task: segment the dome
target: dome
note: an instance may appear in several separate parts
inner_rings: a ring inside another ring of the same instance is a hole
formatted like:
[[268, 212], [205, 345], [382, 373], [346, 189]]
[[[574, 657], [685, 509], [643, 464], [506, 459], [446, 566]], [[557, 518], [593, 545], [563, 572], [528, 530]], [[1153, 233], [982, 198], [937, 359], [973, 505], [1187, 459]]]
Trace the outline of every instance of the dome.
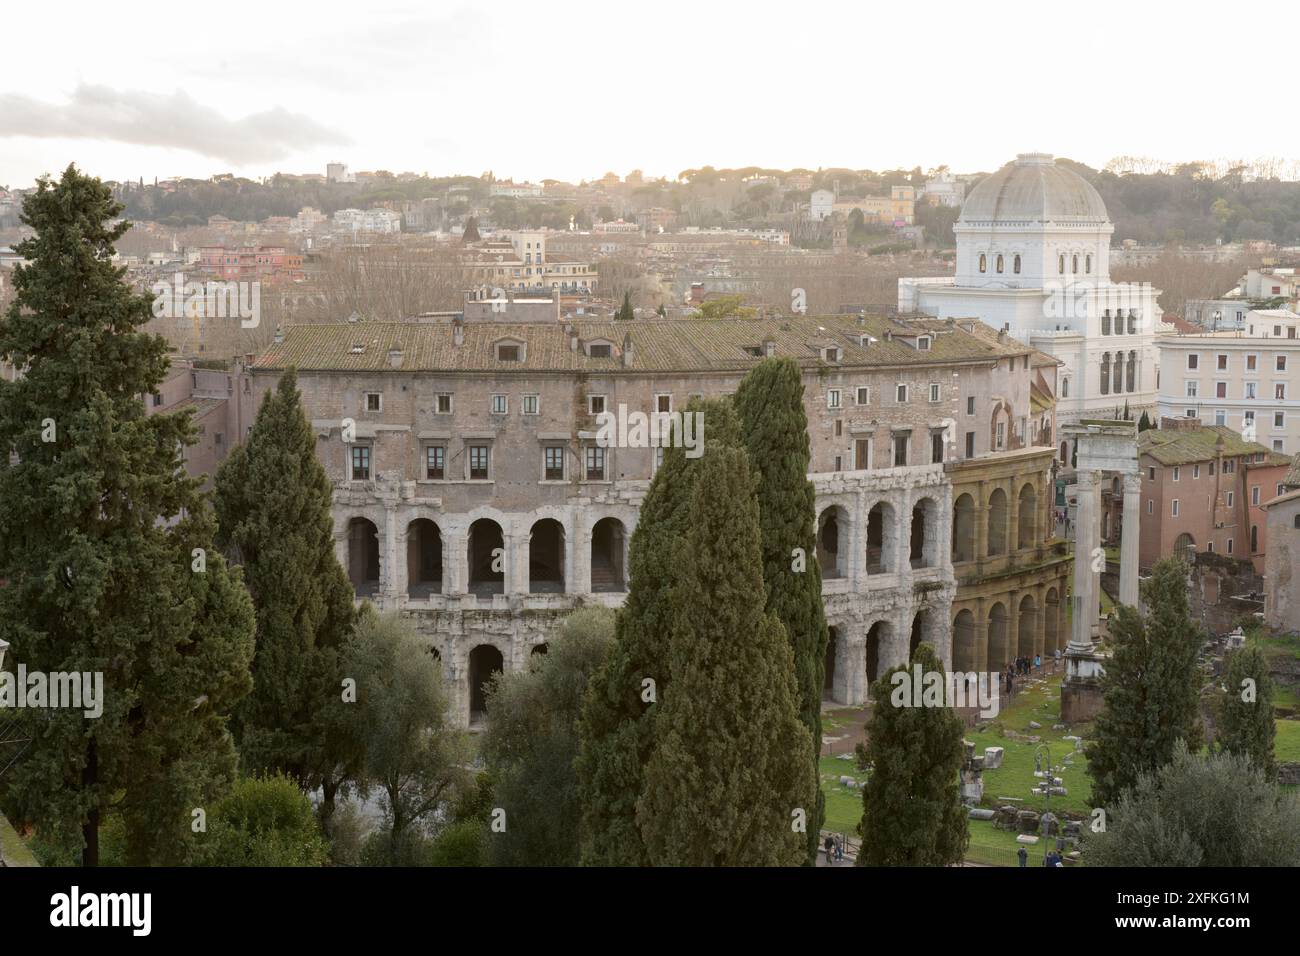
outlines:
[[1066, 221], [1109, 222], [1105, 205], [1095, 188], [1076, 173], [1057, 165], [1050, 154], [1024, 153], [978, 184], [965, 201], [959, 218], [960, 222], [1061, 222]]

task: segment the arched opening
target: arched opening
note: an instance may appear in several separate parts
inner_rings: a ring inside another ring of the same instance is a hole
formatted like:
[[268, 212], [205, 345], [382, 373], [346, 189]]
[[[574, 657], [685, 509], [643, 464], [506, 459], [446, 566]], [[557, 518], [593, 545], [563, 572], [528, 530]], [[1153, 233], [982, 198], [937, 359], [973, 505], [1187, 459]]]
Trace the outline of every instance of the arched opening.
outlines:
[[1136, 351], [1130, 351], [1128, 357], [1126, 368], [1126, 391], [1131, 392], [1135, 391], [1136, 387]]
[[1086, 274], [1091, 274], [1092, 270], [1092, 258], [1091, 254], [1087, 254], [1085, 258], [1085, 270]]
[[615, 518], [607, 517], [599, 520], [593, 527], [591, 541], [591, 579], [593, 592], [623, 592], [626, 588], [624, 556], [625, 531], [622, 522]]
[[824, 675], [823, 698], [827, 700], [833, 699], [833, 693], [838, 646], [838, 635], [836, 627], [830, 627], [824, 662]]
[[407, 526], [407, 586], [408, 596], [414, 599], [423, 599], [442, 591], [443, 559], [443, 545], [440, 529], [432, 520], [420, 518], [413, 521]]
[[1194, 538], [1190, 533], [1184, 532], [1178, 536], [1174, 544], [1174, 556], [1180, 556], [1190, 562], [1194, 560], [1196, 553], [1196, 546]]
[[374, 523], [364, 517], [354, 517], [348, 524], [348, 564], [349, 578], [358, 597], [365, 597], [377, 595], [379, 590], [380, 567], [378, 531]]
[[542, 642], [533, 646], [530, 651], [531, 656], [537, 657], [546, 655], [549, 650], [548, 644], [546, 642]]
[[1033, 548], [1036, 542], [1037, 506], [1037, 494], [1032, 484], [1026, 483], [1021, 489], [1019, 494], [1018, 509], [1017, 548], [1022, 549]]
[[988, 509], [988, 556], [994, 556], [1004, 554], [1007, 548], [1007, 528], [1008, 512], [1007, 497], [1003, 489], [999, 488], [993, 491], [989, 498]]
[[1109, 394], [1110, 386], [1110, 353], [1103, 353], [1100, 366], [1100, 389], [1102, 394]]
[[886, 621], [876, 621], [870, 628], [867, 634], [865, 646], [865, 674], [868, 692], [870, 698], [870, 686], [880, 677], [880, 653], [882, 645], [888, 642], [892, 632], [892, 628]]
[[1010, 655], [1008, 643], [1009, 625], [1009, 617], [1006, 607], [999, 601], [990, 609], [988, 621], [988, 664], [990, 668], [1003, 669], [1010, 660]]
[[978, 661], [976, 642], [975, 619], [973, 613], [967, 609], [963, 609], [955, 616], [953, 624], [953, 647], [952, 668], [954, 672], [973, 673], [977, 671]]
[[1062, 398], [1069, 398], [1069, 390], [1070, 380], [1068, 376], [1065, 376], [1062, 381]]
[[[923, 608], [916, 613], [913, 619], [909, 641], [909, 661], [914, 659], [919, 644], [930, 639], [931, 622], [931, 615], [929, 609]], [[938, 652], [937, 646], [934, 651]]]
[[974, 560], [975, 556], [975, 505], [972, 496], [967, 492], [958, 497], [954, 505], [954, 514], [952, 538], [952, 560], [953, 564]]
[[847, 513], [839, 506], [832, 506], [821, 513], [818, 524], [817, 556], [823, 578], [840, 578], [847, 574], [847, 555], [840, 546], [840, 535], [848, 530]]
[[1015, 254], [1013, 258], [1013, 270], [1014, 274], [1021, 274], [1021, 258], [1020, 254]]
[[892, 506], [885, 502], [878, 502], [868, 512], [866, 566], [867, 574], [878, 574], [893, 571], [892, 562], [894, 548], [895, 516]]
[[1060, 462], [1064, 464], [1069, 461], [1068, 442], [1062, 440], [1060, 447]]
[[477, 646], [471, 650], [469, 658], [470, 704], [470, 725], [481, 722], [486, 712], [486, 700], [488, 685], [494, 675], [503, 672], [503, 655], [494, 645], [485, 644]]
[[1018, 619], [1018, 643], [1016, 656], [1022, 657], [1033, 658], [1035, 653], [1036, 635], [1035, 631], [1036, 605], [1032, 595], [1026, 595], [1020, 601]]
[[913, 569], [937, 566], [936, 543], [938, 527], [938, 508], [935, 501], [927, 497], [917, 501], [912, 510], [910, 540], [910, 564]]
[[537, 521], [531, 528], [529, 540], [529, 593], [563, 593], [565, 589], [564, 582], [565, 538], [564, 528], [557, 520], [548, 518]]
[[1113, 394], [1122, 394], [1124, 386], [1124, 370], [1123, 366], [1124, 352], [1116, 352], [1114, 356], [1112, 390]]
[[1250, 531], [1250, 549], [1252, 554], [1258, 553], [1259, 549], [1258, 544], [1258, 525], [1252, 525]]
[[1059, 595], [1056, 588], [1048, 589], [1045, 599], [1044, 618], [1044, 657], [1053, 655], [1058, 648], [1058, 642], [1060, 607]]
[[482, 598], [504, 593], [505, 569], [505, 553], [502, 529], [494, 520], [482, 518], [473, 522], [469, 531], [467, 548], [469, 575], [469, 592]]
[[998, 254], [996, 258], [996, 271], [998, 274], [1002, 274], [1004, 270], [1004, 258], [1002, 254]]
[[987, 264], [986, 254], [981, 253], [979, 257], [979, 273], [985, 273]]

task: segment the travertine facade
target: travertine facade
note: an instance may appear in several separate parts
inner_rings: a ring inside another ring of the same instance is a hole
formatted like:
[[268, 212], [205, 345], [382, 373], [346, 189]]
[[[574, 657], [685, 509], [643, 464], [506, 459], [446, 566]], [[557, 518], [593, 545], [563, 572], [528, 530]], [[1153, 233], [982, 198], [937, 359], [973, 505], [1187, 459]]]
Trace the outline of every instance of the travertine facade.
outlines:
[[917, 640], [932, 640], [943, 660], [952, 661], [951, 606], [958, 589], [951, 564], [952, 481], [944, 467], [964, 459], [996, 459], [1038, 440], [1042, 447], [1029, 458], [1040, 469], [1052, 456], [1054, 418], [1043, 404], [1043, 368], [1030, 349], [977, 323], [833, 316], [784, 319], [599, 322], [446, 321], [292, 327], [250, 367], [240, 389], [245, 421], [284, 368], [296, 365], [306, 411], [318, 433], [320, 458], [335, 481], [336, 549], [360, 596], [412, 616], [441, 659], [461, 721], [470, 723], [482, 705], [482, 683], [495, 669], [523, 667], [559, 614], [585, 603], [621, 604], [627, 587], [627, 547], [659, 456], [654, 447], [605, 447], [597, 440], [598, 412], [680, 412], [694, 396], [727, 396], [764, 356], [792, 357], [803, 367], [827, 616], [836, 636], [829, 658], [828, 697], [845, 704], [864, 701], [870, 680], [906, 658]]

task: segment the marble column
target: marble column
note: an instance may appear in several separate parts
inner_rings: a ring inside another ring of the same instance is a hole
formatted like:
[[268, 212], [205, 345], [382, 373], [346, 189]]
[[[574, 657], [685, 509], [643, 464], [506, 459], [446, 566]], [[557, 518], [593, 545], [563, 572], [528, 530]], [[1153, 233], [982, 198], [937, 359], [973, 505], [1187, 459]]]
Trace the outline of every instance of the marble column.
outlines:
[[1073, 619], [1070, 648], [1084, 651], [1091, 650], [1093, 644], [1092, 633], [1098, 614], [1098, 596], [1096, 590], [1096, 576], [1092, 570], [1092, 552], [1099, 536], [1098, 515], [1100, 489], [1098, 472], [1078, 471], [1076, 478], [1077, 488], [1076, 543], [1074, 555], [1074, 586], [1072, 600]]
[[1126, 474], [1123, 478], [1123, 507], [1120, 574], [1120, 603], [1137, 607], [1139, 599], [1138, 566], [1141, 474]]

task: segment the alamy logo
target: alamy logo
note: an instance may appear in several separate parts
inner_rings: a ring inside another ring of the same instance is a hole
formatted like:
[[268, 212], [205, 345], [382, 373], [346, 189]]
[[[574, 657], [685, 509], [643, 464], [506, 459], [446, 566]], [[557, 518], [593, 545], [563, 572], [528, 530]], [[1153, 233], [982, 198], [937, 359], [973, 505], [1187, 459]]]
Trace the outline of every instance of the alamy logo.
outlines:
[[130, 927], [136, 937], [148, 936], [151, 931], [151, 893], [81, 893], [78, 886], [73, 885], [69, 893], [58, 893], [51, 897], [50, 925], [59, 928], [92, 927]]
[[28, 671], [25, 664], [18, 664], [16, 675], [6, 671], [0, 671], [0, 708], [25, 709], [52, 708], [82, 710], [87, 719], [97, 719], [103, 714], [103, 672], [54, 672]]
[[955, 708], [978, 707], [981, 718], [995, 718], [999, 711], [1000, 674], [929, 671], [923, 671], [921, 664], [914, 664], [911, 672], [897, 671], [889, 678], [893, 688], [889, 699], [893, 707], [944, 707]]
[[626, 404], [619, 404], [617, 413], [605, 411], [596, 415], [598, 428], [595, 440], [598, 447], [638, 448], [659, 447], [683, 447], [688, 458], [700, 458], [704, 448], [704, 412], [656, 412], [648, 414], [640, 411], [628, 412]]
[[155, 296], [152, 308], [154, 317], [175, 319], [192, 318], [239, 318], [241, 327], [247, 329], [260, 325], [260, 282], [228, 281], [186, 282], [183, 273], [175, 273], [172, 284], [160, 279], [150, 287]]

